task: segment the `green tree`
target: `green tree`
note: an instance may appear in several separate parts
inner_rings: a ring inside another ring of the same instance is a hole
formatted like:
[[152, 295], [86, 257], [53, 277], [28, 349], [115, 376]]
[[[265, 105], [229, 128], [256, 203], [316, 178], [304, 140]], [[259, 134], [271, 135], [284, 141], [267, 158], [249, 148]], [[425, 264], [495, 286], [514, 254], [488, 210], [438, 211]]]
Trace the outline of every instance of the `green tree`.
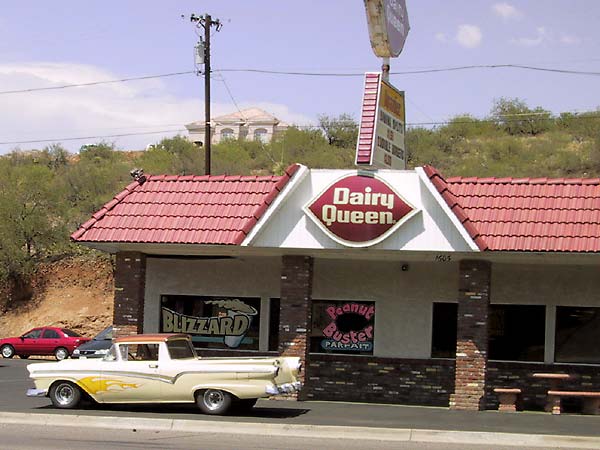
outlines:
[[319, 126], [323, 132], [329, 144], [329, 145], [344, 148], [355, 148], [356, 146], [358, 135], [358, 123], [350, 114], [342, 114], [336, 117], [331, 117], [327, 115], [318, 115]]
[[554, 123], [550, 112], [540, 107], [531, 110], [524, 101], [517, 98], [513, 99], [500, 98], [495, 100], [491, 112], [492, 119], [496, 121], [497, 125], [508, 134], [513, 135], [530, 135], [534, 136], [550, 129]]

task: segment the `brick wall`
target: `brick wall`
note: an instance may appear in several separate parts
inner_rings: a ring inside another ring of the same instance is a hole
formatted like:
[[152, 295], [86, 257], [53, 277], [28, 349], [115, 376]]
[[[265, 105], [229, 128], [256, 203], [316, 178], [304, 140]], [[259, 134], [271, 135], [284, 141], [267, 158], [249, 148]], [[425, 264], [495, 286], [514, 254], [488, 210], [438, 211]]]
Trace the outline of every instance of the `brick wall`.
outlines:
[[478, 410], [485, 408], [484, 401], [486, 385], [486, 374], [488, 350], [488, 312], [490, 300], [490, 287], [491, 265], [488, 261], [464, 260], [460, 262], [457, 329], [456, 372], [454, 394], [450, 400], [450, 407], [454, 409]]
[[122, 336], [139, 333], [143, 331], [144, 294], [145, 290], [146, 258], [144, 254], [136, 252], [117, 252], [114, 276], [115, 287], [113, 320], [114, 332], [114, 337]]
[[311, 354], [306, 373], [307, 378], [304, 392], [307, 400], [349, 401], [379, 403], [423, 405], [447, 407], [454, 388], [454, 361], [443, 359], [405, 359], [316, 354]]
[[[282, 259], [281, 280], [279, 337], [279, 351], [282, 356], [298, 356], [306, 368], [308, 349], [308, 335], [311, 322], [311, 309], [313, 274], [313, 258], [304, 256], [296, 256], [284, 255]], [[304, 382], [304, 370], [300, 376], [300, 381]], [[304, 393], [303, 390], [298, 398], [303, 399]]]

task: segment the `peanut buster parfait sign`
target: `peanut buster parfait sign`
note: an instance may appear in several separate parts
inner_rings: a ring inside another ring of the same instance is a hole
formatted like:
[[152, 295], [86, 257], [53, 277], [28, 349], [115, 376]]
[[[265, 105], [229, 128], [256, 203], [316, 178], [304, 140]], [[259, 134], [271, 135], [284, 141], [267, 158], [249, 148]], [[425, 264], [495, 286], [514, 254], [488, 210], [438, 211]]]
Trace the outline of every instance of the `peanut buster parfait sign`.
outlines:
[[416, 209], [399, 195], [394, 189], [383, 180], [372, 174], [367, 175], [350, 175], [337, 180], [303, 208], [310, 218], [334, 240], [344, 245], [352, 247], [363, 247], [370, 246], [382, 241], [391, 234], [404, 222], [417, 213]]

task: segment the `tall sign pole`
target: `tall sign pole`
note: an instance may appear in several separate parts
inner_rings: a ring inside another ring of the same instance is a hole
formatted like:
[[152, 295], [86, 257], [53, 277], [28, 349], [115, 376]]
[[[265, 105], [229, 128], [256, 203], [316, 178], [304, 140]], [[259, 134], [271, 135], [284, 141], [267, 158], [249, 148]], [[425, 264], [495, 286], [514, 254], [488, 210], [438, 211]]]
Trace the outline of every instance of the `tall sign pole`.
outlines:
[[[199, 41], [196, 46], [196, 62], [204, 65], [205, 106], [205, 134], [204, 138], [205, 156], [205, 175], [211, 175], [211, 127], [210, 123], [211, 119], [210, 96], [210, 76], [211, 72], [210, 59], [210, 35], [211, 27], [215, 26], [216, 32], [220, 31], [222, 24], [217, 18], [214, 22], [209, 14], [202, 16], [197, 16], [193, 13], [190, 17], [191, 22], [196, 23], [196, 28], [204, 28], [204, 38], [199, 35]], [[199, 73], [202, 71], [199, 68]]]
[[370, 41], [374, 54], [382, 59], [381, 72], [366, 73], [361, 112], [361, 117], [355, 162], [357, 166], [369, 169], [405, 169], [407, 157], [405, 149], [405, 117], [404, 92], [398, 90], [389, 82], [390, 66], [390, 59], [400, 55], [410, 28], [407, 13], [405, 0], [364, 0], [368, 24]]

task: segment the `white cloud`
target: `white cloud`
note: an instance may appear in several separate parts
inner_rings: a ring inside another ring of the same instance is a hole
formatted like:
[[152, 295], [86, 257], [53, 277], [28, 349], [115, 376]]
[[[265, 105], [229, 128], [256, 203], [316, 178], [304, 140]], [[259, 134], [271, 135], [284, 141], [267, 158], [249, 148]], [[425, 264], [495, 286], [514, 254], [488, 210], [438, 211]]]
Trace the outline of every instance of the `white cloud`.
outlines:
[[513, 6], [505, 2], [501, 3], [497, 3], [492, 6], [492, 10], [496, 15], [501, 17], [506, 20], [511, 19], [516, 19], [521, 18], [523, 14]]
[[550, 40], [550, 37], [546, 31], [544, 27], [538, 27], [536, 30], [536, 36], [532, 37], [514, 38], [509, 41], [515, 45], [527, 47], [533, 47], [538, 46]]
[[560, 42], [564, 44], [571, 45], [576, 45], [581, 43], [582, 42], [581, 38], [578, 37], [573, 35], [569, 35], [564, 33], [562, 33], [560, 37]]
[[[106, 142], [115, 142], [118, 148], [127, 150], [142, 149], [149, 143], [180, 133], [185, 135], [184, 124], [202, 119], [204, 108], [198, 99], [186, 97], [180, 98], [169, 93], [166, 85], [160, 78], [126, 83], [114, 83], [94, 86], [2, 95], [2, 107], [0, 113], [0, 155], [18, 147], [23, 149], [42, 148], [50, 143], [14, 144], [1, 144], [10, 141], [32, 141], [38, 139], [57, 139], [71, 137], [90, 136], [89, 140], [61, 141], [69, 151], [77, 151], [82, 144], [100, 141], [92, 136], [136, 133], [167, 130], [163, 133], [123, 137], [106, 138]], [[46, 87], [118, 79], [118, 76], [95, 66], [65, 63], [26, 63], [22, 64], [0, 64], [0, 91], [20, 90], [35, 87]], [[310, 118], [290, 111], [285, 105], [242, 101], [240, 107], [258, 106], [274, 114], [285, 122], [304, 124], [311, 122]], [[212, 115], [216, 116], [236, 111], [232, 105], [212, 102]]]
[[434, 36], [437, 41], [444, 43], [448, 42], [448, 38], [447, 38], [446, 34], [439, 32], [434, 35]]
[[462, 46], [468, 48], [473, 48], [477, 47], [481, 44], [482, 38], [482, 34], [480, 29], [478, 26], [465, 24], [459, 26], [457, 31], [456, 38], [457, 42]]

